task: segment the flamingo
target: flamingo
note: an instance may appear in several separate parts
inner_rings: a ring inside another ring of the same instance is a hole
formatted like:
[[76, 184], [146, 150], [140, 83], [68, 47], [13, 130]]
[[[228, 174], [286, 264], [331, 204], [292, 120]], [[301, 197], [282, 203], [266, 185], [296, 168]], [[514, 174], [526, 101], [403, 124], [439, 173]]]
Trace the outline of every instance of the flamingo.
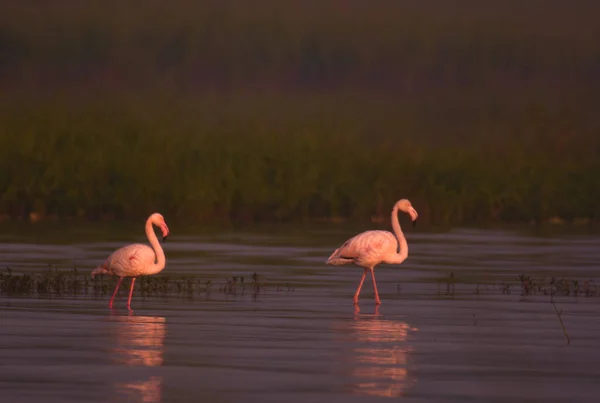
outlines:
[[381, 304], [374, 274], [374, 267], [381, 263], [394, 264], [400, 264], [408, 257], [408, 247], [406, 239], [401, 229], [398, 218], [398, 211], [402, 211], [410, 215], [414, 226], [418, 217], [418, 214], [408, 199], [400, 199], [394, 206], [391, 215], [391, 220], [394, 234], [388, 231], [376, 230], [365, 231], [349, 239], [339, 248], [335, 250], [325, 263], [335, 266], [343, 265], [352, 263], [364, 269], [360, 282], [354, 296], [354, 304], [358, 305], [358, 298], [368, 270], [371, 273], [375, 295], [376, 306]]
[[101, 266], [93, 270], [91, 274], [92, 278], [98, 275], [106, 274], [120, 276], [113, 294], [109, 302], [109, 308], [111, 308], [120, 285], [125, 277], [132, 277], [127, 307], [131, 311], [131, 302], [134, 285], [136, 278], [141, 275], [151, 275], [159, 273], [164, 269], [166, 261], [164, 252], [153, 229], [154, 224], [162, 230], [163, 240], [164, 242], [170, 232], [162, 214], [154, 213], [147, 219], [145, 226], [146, 235], [152, 247], [144, 244], [132, 244], [119, 248], [110, 255]]

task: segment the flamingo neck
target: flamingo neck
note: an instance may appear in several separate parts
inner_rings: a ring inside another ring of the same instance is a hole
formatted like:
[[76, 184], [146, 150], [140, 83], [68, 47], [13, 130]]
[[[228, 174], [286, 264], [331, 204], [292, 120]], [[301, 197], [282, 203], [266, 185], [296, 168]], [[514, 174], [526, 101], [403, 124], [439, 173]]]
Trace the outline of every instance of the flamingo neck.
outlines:
[[163, 270], [166, 264], [166, 260], [164, 252], [154, 231], [152, 222], [150, 218], [146, 221], [145, 229], [146, 235], [155, 253], [156, 257], [156, 261], [150, 268], [150, 272], [147, 274], [155, 274]]
[[403, 262], [408, 256], [408, 246], [407, 241], [401, 229], [398, 217], [398, 207], [395, 205], [392, 211], [391, 216], [392, 227], [395, 235], [398, 241], [400, 249], [398, 254], [395, 254], [393, 261], [389, 263], [399, 264]]

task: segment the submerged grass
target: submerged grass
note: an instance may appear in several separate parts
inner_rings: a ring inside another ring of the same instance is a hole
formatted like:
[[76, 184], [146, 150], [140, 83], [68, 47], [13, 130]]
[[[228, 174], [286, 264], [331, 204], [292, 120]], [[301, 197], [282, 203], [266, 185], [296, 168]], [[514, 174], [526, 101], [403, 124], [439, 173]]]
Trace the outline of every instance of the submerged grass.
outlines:
[[0, 51], [2, 55], [0, 109], [0, 215], [7, 217], [139, 218], [155, 210], [190, 221], [244, 221], [312, 219], [385, 219], [395, 199], [409, 196], [425, 221], [443, 225], [487, 222], [565, 220], [582, 223], [598, 222], [600, 207], [600, 116], [596, 112], [600, 91], [597, 12], [600, 8], [595, 2], [544, 1], [485, 3], [466, 1], [459, 5], [438, 0], [398, 2], [382, 1], [376, 6], [357, 1], [296, 2], [261, 0], [250, 5], [240, 0], [196, 2], [181, 0], [176, 7], [153, 1], [134, 7], [126, 3], [60, 1], [54, 3], [9, 1], [0, 18]]
[[[99, 276], [93, 279], [87, 274], [80, 274], [76, 268], [65, 270], [60, 270], [50, 265], [48, 270], [32, 274], [28, 273], [21, 274], [15, 273], [8, 266], [0, 275], [0, 295], [15, 296], [33, 295], [53, 297], [54, 298], [84, 296], [103, 296], [112, 293], [117, 283], [118, 278], [114, 276]], [[180, 296], [192, 298], [199, 295], [207, 295], [213, 291], [230, 295], [242, 295], [246, 293], [257, 295], [268, 290], [275, 291], [294, 291], [288, 284], [278, 284], [267, 281], [264, 276], [254, 273], [249, 275], [247, 280], [242, 276], [238, 276], [222, 278], [202, 279], [195, 276], [169, 276], [165, 275], [151, 276], [140, 276], [133, 293], [148, 297], [165, 296]], [[121, 288], [118, 292], [124, 292]]]
[[[139, 276], [133, 294], [150, 297], [176, 297], [191, 298], [216, 292], [234, 296], [247, 294], [255, 296], [267, 292], [293, 292], [297, 286], [305, 289], [307, 284], [297, 284], [292, 281], [279, 280], [275, 282], [256, 272], [247, 276], [201, 277], [190, 275], [169, 275]], [[583, 279], [544, 277], [533, 278], [522, 274], [514, 282], [499, 280], [478, 281], [472, 278], [456, 277], [452, 271], [448, 276], [436, 280], [436, 295], [441, 296], [495, 294], [509, 295], [516, 292], [520, 284], [520, 293], [521, 297], [548, 296], [553, 304], [555, 297], [600, 297], [600, 288], [591, 278]], [[77, 268], [60, 270], [50, 264], [47, 270], [35, 273], [16, 273], [8, 267], [0, 273], [0, 295], [11, 296], [34, 296], [60, 298], [83, 296], [98, 297], [109, 295], [113, 292], [118, 280], [117, 276], [99, 276], [93, 279], [87, 273], [83, 274], [79, 273]], [[402, 284], [398, 282], [396, 290], [398, 294], [404, 293]], [[128, 290], [128, 286], [122, 286], [118, 292], [125, 294]], [[324, 284], [320, 283], [312, 286], [320, 287]]]

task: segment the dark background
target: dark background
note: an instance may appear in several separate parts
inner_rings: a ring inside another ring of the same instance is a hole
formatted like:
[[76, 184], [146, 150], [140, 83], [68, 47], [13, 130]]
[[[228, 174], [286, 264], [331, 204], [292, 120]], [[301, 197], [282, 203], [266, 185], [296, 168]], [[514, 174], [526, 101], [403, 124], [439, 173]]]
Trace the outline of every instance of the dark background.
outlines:
[[63, 1], [3, 0], [0, 17], [0, 215], [5, 218], [137, 219], [157, 210], [173, 219], [241, 222], [312, 219], [385, 219], [397, 198], [409, 198], [427, 223], [449, 225], [497, 222], [542, 222], [557, 218], [582, 223], [597, 223], [600, 212], [600, 3], [596, 1], [530, 0], [526, 1], [356, 0], [293, 1], [289, 0]]

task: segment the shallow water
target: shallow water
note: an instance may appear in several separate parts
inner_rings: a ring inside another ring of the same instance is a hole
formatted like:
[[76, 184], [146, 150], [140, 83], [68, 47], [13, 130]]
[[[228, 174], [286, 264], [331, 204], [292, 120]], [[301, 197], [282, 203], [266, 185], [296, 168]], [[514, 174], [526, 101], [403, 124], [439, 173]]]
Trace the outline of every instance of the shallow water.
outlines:
[[[191, 274], [212, 279], [218, 286], [228, 276], [264, 275], [267, 287], [258, 294], [229, 295], [216, 291], [187, 300], [178, 296], [146, 297], [134, 293], [132, 314], [125, 310], [125, 292], [119, 296], [112, 311], [107, 308], [108, 297], [52, 298], [0, 296], [0, 393], [4, 402], [317, 402], [347, 402], [392, 399], [412, 402], [503, 401], [596, 402], [600, 393], [600, 351], [595, 347], [600, 337], [600, 296], [555, 296], [572, 344], [568, 345], [548, 295], [520, 296], [516, 274], [581, 278], [595, 277], [600, 259], [600, 238], [592, 236], [566, 236], [538, 237], [503, 231], [456, 230], [443, 233], [425, 233], [407, 229], [410, 257], [401, 267], [381, 266], [376, 272], [383, 305], [375, 309], [370, 281], [365, 282], [358, 313], [352, 305], [352, 295], [362, 272], [354, 266], [332, 267], [322, 264], [332, 250], [353, 234], [345, 231], [308, 231], [287, 236], [277, 233], [232, 232], [209, 235], [175, 235], [164, 246], [169, 261], [164, 273]], [[47, 264], [92, 269], [113, 249], [123, 244], [124, 234], [107, 241], [108, 234], [86, 230], [86, 236], [76, 234], [67, 242], [27, 243], [25, 237], [3, 237], [0, 246], [0, 264], [19, 272], [43, 270]], [[447, 278], [450, 271], [456, 278], [454, 293], [447, 296], [436, 280]], [[503, 294], [497, 287], [484, 283], [510, 281], [516, 286], [511, 294]], [[476, 283], [482, 283], [479, 295], [475, 291]], [[136, 234], [130, 241], [143, 240]]]

